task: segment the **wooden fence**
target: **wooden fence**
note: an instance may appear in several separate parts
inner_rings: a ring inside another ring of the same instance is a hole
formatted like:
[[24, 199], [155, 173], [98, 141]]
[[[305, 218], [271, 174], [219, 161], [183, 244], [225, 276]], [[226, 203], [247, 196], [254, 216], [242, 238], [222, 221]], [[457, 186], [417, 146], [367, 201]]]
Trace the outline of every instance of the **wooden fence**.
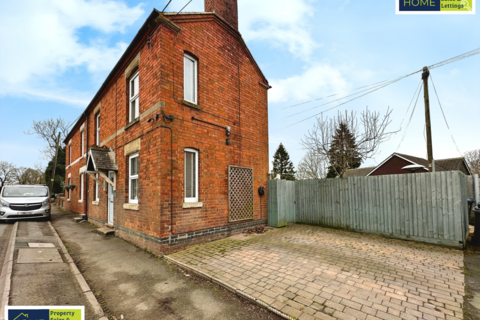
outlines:
[[[292, 181], [272, 180], [268, 181], [269, 222], [282, 221], [277, 226], [295, 222], [383, 235], [395, 238], [407, 239], [453, 246], [464, 246], [468, 231], [467, 192], [466, 176], [459, 171], [446, 172], [360, 177], [337, 179], [307, 180]], [[295, 192], [294, 196], [290, 196], [290, 191], [294, 186]]]

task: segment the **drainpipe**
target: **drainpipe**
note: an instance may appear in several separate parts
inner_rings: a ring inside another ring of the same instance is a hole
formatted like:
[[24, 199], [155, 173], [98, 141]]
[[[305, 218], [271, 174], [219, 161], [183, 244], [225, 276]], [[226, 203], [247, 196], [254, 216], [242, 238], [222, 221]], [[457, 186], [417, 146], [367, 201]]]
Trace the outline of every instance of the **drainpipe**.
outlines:
[[[88, 192], [89, 182], [89, 178], [88, 174], [83, 173], [85, 177], [84, 191], [85, 193], [85, 219], [83, 219], [88, 221]], [[87, 115], [85, 111], [84, 114], [86, 118], [86, 146], [85, 151], [87, 151], [86, 153], [88, 154], [88, 150], [89, 146], [88, 141], [89, 141], [88, 137], [89, 133], [89, 122], [88, 113]], [[86, 164], [87, 166], [87, 157], [85, 157]]]
[[[170, 232], [173, 236], [173, 183], [173, 131], [170, 127], [160, 124], [158, 127], [170, 130], [170, 134], [171, 154], [171, 168], [170, 173], [171, 177], [170, 188], [171, 186], [170, 197]], [[162, 207], [160, 204], [160, 229], [162, 225], [161, 219]], [[173, 120], [173, 118], [169, 120]]]

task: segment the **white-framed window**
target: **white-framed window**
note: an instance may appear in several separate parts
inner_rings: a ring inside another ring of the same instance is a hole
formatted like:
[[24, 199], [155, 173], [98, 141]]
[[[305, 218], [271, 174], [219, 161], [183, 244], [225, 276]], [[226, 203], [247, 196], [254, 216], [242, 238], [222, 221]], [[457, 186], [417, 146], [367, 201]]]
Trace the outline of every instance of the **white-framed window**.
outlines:
[[129, 83], [129, 95], [130, 99], [129, 110], [129, 120], [130, 122], [134, 120], [139, 117], [139, 75], [138, 71], [130, 78]]
[[[70, 202], [71, 196], [71, 189], [68, 189], [68, 199]], [[71, 185], [71, 179], [69, 176], [68, 181], [68, 185]]]
[[138, 191], [139, 187], [138, 183], [139, 177], [139, 166], [138, 157], [139, 155], [140, 154], [136, 153], [129, 156], [129, 203], [138, 203]]
[[85, 152], [85, 146], [84, 135], [84, 131], [81, 131], [81, 154], [82, 158]]
[[80, 174], [80, 201], [83, 201], [84, 195], [84, 174], [82, 174], [84, 173]]
[[184, 100], [197, 104], [197, 64], [197, 60], [189, 55], [185, 54], [184, 57]]
[[99, 112], [96, 116], [96, 145], [99, 146], [100, 146], [100, 114]]
[[185, 202], [199, 202], [198, 191], [198, 151], [194, 149], [186, 148], [184, 150], [185, 174], [184, 172], [185, 180]]
[[71, 159], [72, 159], [71, 155], [72, 151], [71, 146], [71, 142], [69, 145], [69, 151], [68, 149], [69, 157], [69, 164], [73, 163], [72, 162]]
[[[94, 192], [95, 190], [95, 196], [94, 194], [95, 201], [99, 201], [99, 184], [96, 180], [95, 182], [95, 187]], [[96, 178], [99, 179], [99, 175], [97, 174], [96, 173]]]

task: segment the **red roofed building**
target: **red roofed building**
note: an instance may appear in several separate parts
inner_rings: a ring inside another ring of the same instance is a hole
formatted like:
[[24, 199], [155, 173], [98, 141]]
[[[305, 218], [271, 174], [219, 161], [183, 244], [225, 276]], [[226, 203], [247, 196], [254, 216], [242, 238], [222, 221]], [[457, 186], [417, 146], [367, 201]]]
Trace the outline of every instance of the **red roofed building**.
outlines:
[[76, 188], [67, 192], [65, 206], [68, 210], [87, 215], [89, 220], [140, 246], [156, 253], [173, 251], [193, 243], [224, 237], [249, 227], [267, 223], [267, 208], [266, 195], [261, 197], [257, 191], [260, 186], [266, 186], [269, 166], [268, 147], [268, 82], [257, 64], [238, 31], [237, 0], [205, 0], [205, 12], [189, 13], [162, 13], [156, 10], [152, 12], [66, 139], [67, 151], [66, 184], [74, 184]]
[[[400, 174], [411, 173], [411, 171], [403, 169], [404, 167], [413, 165], [422, 166], [423, 168], [419, 169], [416, 173], [428, 172], [428, 161], [425, 159], [404, 154], [394, 153], [377, 166], [375, 167], [363, 168], [347, 170], [344, 177], [370, 176], [383, 175]], [[464, 157], [457, 158], [454, 158], [435, 160], [435, 171], [437, 172], [458, 170], [467, 175], [471, 175], [470, 169]]]

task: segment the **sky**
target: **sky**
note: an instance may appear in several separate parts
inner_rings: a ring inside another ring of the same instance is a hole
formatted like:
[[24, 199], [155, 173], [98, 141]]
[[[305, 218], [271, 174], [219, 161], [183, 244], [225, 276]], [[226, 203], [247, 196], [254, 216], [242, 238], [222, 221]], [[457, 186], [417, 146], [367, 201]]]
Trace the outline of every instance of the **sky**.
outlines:
[[[439, 62], [480, 47], [480, 14], [470, 15], [395, 15], [395, 0], [362, 1], [358, 0], [239, 0], [239, 29], [255, 59], [272, 86], [269, 92], [269, 134], [271, 159], [280, 142], [284, 144], [295, 166], [306, 152], [300, 142], [316, 121], [315, 115], [348, 99], [324, 106], [319, 105], [359, 91], [354, 89], [387, 80], [393, 80]], [[73, 122], [87, 106], [154, 7], [161, 11], [168, 1], [62, 0], [0, 0], [0, 150], [0, 161], [8, 161], [20, 166], [33, 167], [37, 162], [48, 163], [41, 157], [42, 141], [24, 133], [30, 129], [33, 120], [61, 117]], [[431, 85], [430, 94], [434, 159], [459, 157], [466, 151], [480, 148], [480, 55], [471, 57], [430, 71], [450, 129], [448, 129]], [[389, 107], [392, 111], [389, 131], [402, 130], [381, 146], [375, 158], [367, 159], [361, 166], [375, 166], [395, 151], [426, 158], [424, 106], [421, 95], [410, 124], [406, 127], [412, 109], [406, 113], [422, 74], [418, 73], [325, 113], [323, 117], [334, 117], [338, 112], [353, 111], [359, 114], [367, 108], [385, 114]], [[184, 11], [204, 11], [203, 0], [193, 0]], [[189, 0], [173, 0], [166, 11], [179, 11]], [[308, 117], [312, 118], [295, 125], [291, 125]], [[324, 99], [290, 107], [320, 98]]]

